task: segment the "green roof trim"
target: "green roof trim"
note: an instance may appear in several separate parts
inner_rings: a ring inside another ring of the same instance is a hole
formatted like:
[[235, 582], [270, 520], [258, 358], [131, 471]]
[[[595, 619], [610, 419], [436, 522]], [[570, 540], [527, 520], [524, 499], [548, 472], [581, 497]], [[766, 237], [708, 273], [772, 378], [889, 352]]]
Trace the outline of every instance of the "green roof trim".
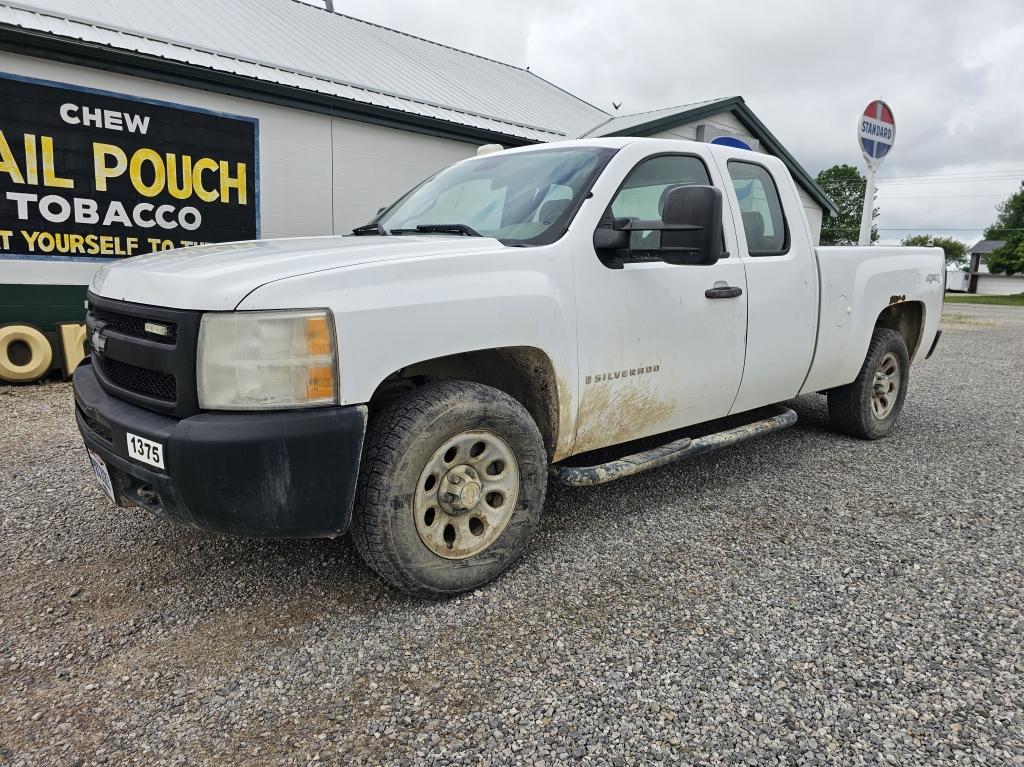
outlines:
[[742, 97], [737, 96], [704, 103], [699, 106], [664, 115], [642, 124], [607, 133], [597, 132], [600, 136], [649, 136], [681, 124], [712, 117], [726, 111], [731, 112], [769, 152], [783, 160], [799, 185], [832, 216], [838, 215], [838, 208], [811, 176], [785, 148], [782, 144], [749, 108]]

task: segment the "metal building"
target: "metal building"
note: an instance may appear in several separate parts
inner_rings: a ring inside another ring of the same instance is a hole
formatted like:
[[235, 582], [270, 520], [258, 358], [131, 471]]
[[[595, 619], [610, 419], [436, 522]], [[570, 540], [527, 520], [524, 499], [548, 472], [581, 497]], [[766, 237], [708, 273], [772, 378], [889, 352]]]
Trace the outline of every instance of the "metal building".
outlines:
[[986, 261], [988, 256], [1005, 245], [1005, 241], [984, 239], [974, 244], [969, 250], [968, 283], [966, 292], [987, 295], [1010, 295], [1024, 292], [1024, 275], [1016, 275], [994, 274], [989, 271]]
[[[815, 238], [833, 204], [739, 96], [630, 115], [610, 115], [529, 71], [293, 0], [248, 0], [244, 5], [203, 0], [25, 0], [0, 0], [0, 323], [0, 380], [30, 380], [58, 367], [69, 373], [81, 356], [82, 298], [93, 271], [105, 260], [202, 242], [303, 235], [345, 234], [418, 181], [490, 142], [511, 146], [589, 136], [653, 136], [708, 141], [736, 141], [783, 158], [797, 180]], [[50, 345], [50, 358], [35, 356], [41, 337]]]

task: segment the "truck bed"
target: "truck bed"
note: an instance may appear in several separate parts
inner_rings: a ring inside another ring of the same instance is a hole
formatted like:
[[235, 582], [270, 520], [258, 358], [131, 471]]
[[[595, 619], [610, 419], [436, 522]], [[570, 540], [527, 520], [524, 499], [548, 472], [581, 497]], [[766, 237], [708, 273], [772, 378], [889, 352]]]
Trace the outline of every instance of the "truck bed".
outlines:
[[944, 293], [945, 258], [941, 249], [875, 246], [869, 247], [826, 246], [814, 249], [818, 267], [820, 295], [817, 341], [812, 363], [801, 393], [819, 391], [850, 383], [857, 376], [878, 317], [885, 311], [896, 322], [913, 325], [918, 312], [920, 317], [916, 344], [907, 346], [913, 363], [924, 358], [938, 329]]

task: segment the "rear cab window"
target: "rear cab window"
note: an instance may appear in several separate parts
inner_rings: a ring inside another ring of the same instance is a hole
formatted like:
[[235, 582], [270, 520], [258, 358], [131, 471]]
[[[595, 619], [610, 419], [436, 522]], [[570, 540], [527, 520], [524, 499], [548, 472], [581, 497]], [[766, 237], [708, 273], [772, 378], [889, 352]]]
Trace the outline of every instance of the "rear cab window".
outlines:
[[759, 164], [736, 160], [728, 160], [728, 169], [740, 210], [749, 255], [755, 257], [784, 255], [789, 251], [790, 243], [788, 226], [776, 184], [769, 171]]

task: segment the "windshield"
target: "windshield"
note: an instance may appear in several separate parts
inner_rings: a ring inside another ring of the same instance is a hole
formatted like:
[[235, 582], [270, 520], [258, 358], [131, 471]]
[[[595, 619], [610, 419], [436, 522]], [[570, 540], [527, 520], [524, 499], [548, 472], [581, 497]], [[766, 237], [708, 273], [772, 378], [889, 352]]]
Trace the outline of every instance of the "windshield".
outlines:
[[574, 147], [508, 154], [500, 153], [460, 163], [440, 172], [407, 194], [368, 227], [378, 234], [396, 234], [433, 232], [494, 237], [508, 244], [532, 245], [547, 244], [561, 237], [586, 193], [615, 150], [599, 147]]

